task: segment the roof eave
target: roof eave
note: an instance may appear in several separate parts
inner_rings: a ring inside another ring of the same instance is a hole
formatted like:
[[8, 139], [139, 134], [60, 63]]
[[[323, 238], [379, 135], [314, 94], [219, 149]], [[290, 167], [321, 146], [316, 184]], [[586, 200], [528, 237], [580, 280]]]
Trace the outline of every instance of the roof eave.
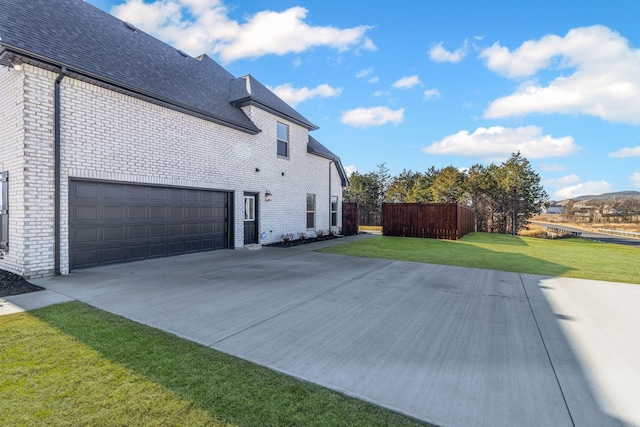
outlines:
[[262, 131], [250, 122], [252, 126], [248, 126], [244, 124], [228, 120], [209, 113], [208, 112], [190, 107], [173, 100], [158, 96], [147, 92], [107, 78], [85, 70], [30, 52], [15, 46], [0, 42], [3, 57], [10, 53], [19, 58], [21, 62], [36, 66], [54, 72], [60, 72], [61, 67], [67, 68], [67, 75], [73, 78], [103, 87], [143, 100], [188, 114], [197, 117], [242, 131], [251, 134], [256, 134]]

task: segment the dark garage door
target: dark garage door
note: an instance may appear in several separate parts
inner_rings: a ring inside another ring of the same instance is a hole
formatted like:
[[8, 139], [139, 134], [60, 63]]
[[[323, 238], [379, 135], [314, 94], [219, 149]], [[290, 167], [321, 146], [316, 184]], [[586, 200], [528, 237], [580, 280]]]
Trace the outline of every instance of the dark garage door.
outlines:
[[228, 193], [204, 190], [103, 182], [72, 180], [70, 186], [70, 268], [80, 268], [112, 263], [116, 263], [226, 248], [228, 247]]

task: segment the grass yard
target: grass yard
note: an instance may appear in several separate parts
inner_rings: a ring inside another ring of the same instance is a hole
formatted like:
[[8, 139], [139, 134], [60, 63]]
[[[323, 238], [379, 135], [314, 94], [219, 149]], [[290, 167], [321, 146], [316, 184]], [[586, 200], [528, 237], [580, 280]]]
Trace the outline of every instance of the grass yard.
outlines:
[[354, 242], [323, 249], [324, 252], [356, 256], [479, 268], [554, 276], [559, 276], [640, 284], [640, 270], [637, 265], [640, 258], [640, 248], [596, 242], [583, 239], [570, 239], [552, 240], [483, 233], [471, 233], [457, 241], [381, 236], [364, 239]]
[[4, 426], [339, 426], [420, 426], [424, 424], [390, 411], [312, 384], [306, 383], [172, 335], [94, 308], [80, 302], [70, 302], [33, 311], [0, 317], [0, 424]]

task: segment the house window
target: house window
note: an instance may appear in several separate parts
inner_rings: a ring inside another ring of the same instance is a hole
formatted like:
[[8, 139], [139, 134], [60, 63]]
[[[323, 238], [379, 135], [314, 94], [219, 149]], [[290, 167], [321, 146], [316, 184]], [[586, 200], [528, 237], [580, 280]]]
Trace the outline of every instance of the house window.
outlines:
[[337, 226], [338, 224], [338, 197], [336, 196], [332, 196], [331, 199], [331, 226]]
[[281, 157], [289, 157], [289, 126], [278, 122], [277, 125], [277, 155]]
[[315, 229], [315, 218], [316, 202], [316, 198], [315, 194], [307, 194], [306, 205], [306, 217], [307, 229]]
[[8, 249], [8, 184], [8, 172], [0, 172], [0, 249], [6, 252]]
[[244, 221], [255, 221], [255, 197], [253, 196], [245, 196], [244, 199]]

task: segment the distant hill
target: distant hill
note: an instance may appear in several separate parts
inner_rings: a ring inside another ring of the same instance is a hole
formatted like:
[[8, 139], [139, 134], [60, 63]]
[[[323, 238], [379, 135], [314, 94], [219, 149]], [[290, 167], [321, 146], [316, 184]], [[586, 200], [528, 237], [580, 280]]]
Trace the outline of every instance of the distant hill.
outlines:
[[598, 195], [590, 195], [580, 196], [575, 198], [562, 200], [555, 203], [563, 206], [570, 202], [579, 202], [591, 200], [610, 200], [617, 199], [615, 200], [630, 199], [640, 199], [640, 191], [628, 190], [630, 191], [611, 192]]
[[613, 199], [640, 198], [640, 191], [621, 191], [619, 192], [606, 193], [599, 195], [591, 195], [581, 196], [570, 200], [576, 201], [593, 200], [608, 200]]

